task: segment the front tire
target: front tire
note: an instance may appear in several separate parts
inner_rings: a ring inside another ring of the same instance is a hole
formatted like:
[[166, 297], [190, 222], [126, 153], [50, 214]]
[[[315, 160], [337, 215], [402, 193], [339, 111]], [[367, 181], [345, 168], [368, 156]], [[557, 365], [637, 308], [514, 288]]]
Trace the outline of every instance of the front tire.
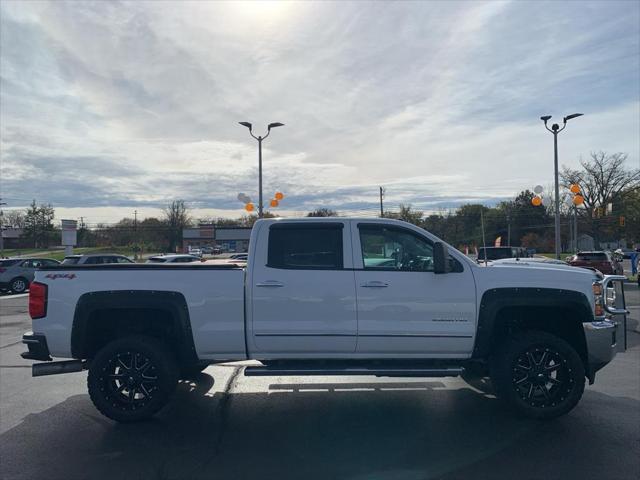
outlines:
[[562, 339], [546, 332], [536, 331], [530, 331], [517, 334], [507, 338], [492, 360], [491, 376], [493, 385], [499, 397], [505, 401], [519, 413], [529, 417], [541, 419], [551, 419], [567, 413], [575, 407], [581, 398], [584, 391], [585, 379], [585, 371], [581, 358], [573, 347]]
[[144, 420], [151, 417], [167, 404], [177, 385], [179, 371], [174, 356], [162, 342], [154, 338], [142, 336], [129, 336], [111, 342], [101, 349], [90, 363], [88, 378], [88, 388], [90, 397], [97, 409], [106, 416], [116, 421], [126, 423]]

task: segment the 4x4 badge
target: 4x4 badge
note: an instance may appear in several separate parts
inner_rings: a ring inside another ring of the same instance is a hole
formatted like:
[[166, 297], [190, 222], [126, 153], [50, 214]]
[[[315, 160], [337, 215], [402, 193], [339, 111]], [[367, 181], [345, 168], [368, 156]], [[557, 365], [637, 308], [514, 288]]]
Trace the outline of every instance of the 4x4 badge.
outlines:
[[72, 273], [59, 274], [57, 273], [55, 274], [49, 274], [45, 275], [45, 279], [46, 278], [53, 280], [60, 278], [72, 279], [76, 278], [76, 274]]

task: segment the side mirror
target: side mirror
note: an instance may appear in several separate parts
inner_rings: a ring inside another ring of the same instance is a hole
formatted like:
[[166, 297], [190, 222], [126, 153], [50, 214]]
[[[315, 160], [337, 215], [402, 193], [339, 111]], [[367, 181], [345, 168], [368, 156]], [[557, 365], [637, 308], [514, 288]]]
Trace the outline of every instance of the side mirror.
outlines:
[[439, 274], [447, 273], [451, 271], [450, 265], [448, 249], [446, 245], [442, 242], [436, 242], [433, 249], [434, 261], [434, 273]]

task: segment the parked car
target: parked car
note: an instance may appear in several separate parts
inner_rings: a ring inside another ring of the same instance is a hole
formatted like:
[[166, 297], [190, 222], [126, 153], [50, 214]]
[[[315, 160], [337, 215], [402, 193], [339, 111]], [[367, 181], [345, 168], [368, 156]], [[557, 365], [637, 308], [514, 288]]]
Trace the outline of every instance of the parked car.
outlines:
[[191, 248], [193, 249], [189, 249], [189, 254], [194, 256], [201, 257], [202, 257], [203, 253], [203, 251], [199, 248]]
[[209, 246], [205, 246], [201, 247], [202, 254], [212, 254], [213, 252], [213, 247]]
[[0, 290], [8, 290], [14, 293], [22, 293], [26, 291], [33, 280], [36, 269], [45, 266], [52, 266], [60, 264], [57, 260], [42, 258], [11, 258], [0, 260]]
[[149, 257], [146, 263], [185, 263], [200, 262], [201, 258], [193, 255], [187, 254], [170, 254], [168, 255], [158, 255]]
[[119, 264], [134, 263], [132, 260], [125, 256], [116, 254], [87, 254], [83, 255], [72, 255], [66, 256], [62, 262], [63, 265], [85, 265], [108, 264]]
[[234, 254], [229, 257], [231, 259], [236, 260], [247, 261], [248, 257], [248, 253], [241, 253], [237, 254]]
[[[34, 329], [22, 337], [28, 349], [21, 357], [44, 362], [32, 364], [33, 376], [88, 371], [87, 383], [90, 399], [99, 411], [115, 421], [130, 422], [147, 419], [168, 403], [180, 379], [190, 377], [210, 364], [249, 359], [260, 361], [241, 370], [245, 376], [355, 375], [401, 377], [456, 377], [475, 366], [490, 377], [496, 395], [522, 415], [544, 420], [571, 412], [582, 397], [586, 382], [594, 383], [598, 371], [610, 362], [620, 347], [620, 325], [607, 316], [625, 313], [604, 294], [617, 281], [622, 292], [624, 276], [598, 278], [591, 270], [557, 265], [490, 265], [483, 268], [424, 229], [394, 219], [308, 218], [257, 220], [251, 233], [249, 262], [246, 269], [217, 260], [181, 266], [123, 265], [118, 268], [65, 265], [38, 270], [30, 292], [29, 309]], [[369, 259], [385, 259], [391, 264], [370, 266]], [[588, 415], [587, 408], [573, 416]], [[51, 355], [68, 361], [52, 361]]]
[[606, 275], [622, 275], [624, 271], [622, 266], [614, 257], [610, 252], [600, 251], [588, 251], [584, 252], [579, 252], [575, 255], [567, 259], [568, 264], [574, 266], [594, 268]]

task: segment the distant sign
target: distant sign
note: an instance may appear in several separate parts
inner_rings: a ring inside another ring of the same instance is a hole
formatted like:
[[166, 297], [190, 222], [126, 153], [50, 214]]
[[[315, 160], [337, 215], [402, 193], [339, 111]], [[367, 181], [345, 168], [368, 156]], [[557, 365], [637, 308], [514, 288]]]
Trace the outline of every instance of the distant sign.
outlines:
[[61, 244], [64, 246], [75, 246], [77, 243], [77, 220], [69, 220], [61, 219], [62, 240]]

